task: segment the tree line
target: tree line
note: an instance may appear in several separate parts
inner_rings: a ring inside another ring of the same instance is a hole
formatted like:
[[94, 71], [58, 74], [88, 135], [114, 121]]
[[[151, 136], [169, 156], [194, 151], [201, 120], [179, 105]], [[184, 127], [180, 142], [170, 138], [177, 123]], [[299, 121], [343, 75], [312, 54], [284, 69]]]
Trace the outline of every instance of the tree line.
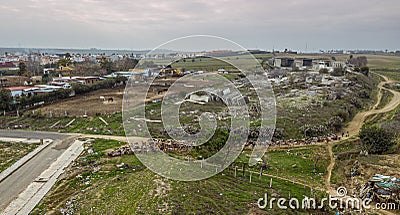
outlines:
[[76, 94], [83, 94], [87, 93], [101, 89], [107, 89], [112, 88], [118, 84], [125, 84], [128, 78], [120, 76], [116, 78], [103, 80], [92, 84], [86, 84], [76, 83], [72, 84], [72, 89], [61, 89], [49, 93], [41, 94], [30, 96], [23, 95], [16, 101], [11, 95], [11, 91], [5, 88], [0, 89], [0, 111], [11, 111], [19, 109], [25, 109], [34, 106], [34, 105], [42, 102], [47, 103], [52, 103], [58, 100], [68, 98]]

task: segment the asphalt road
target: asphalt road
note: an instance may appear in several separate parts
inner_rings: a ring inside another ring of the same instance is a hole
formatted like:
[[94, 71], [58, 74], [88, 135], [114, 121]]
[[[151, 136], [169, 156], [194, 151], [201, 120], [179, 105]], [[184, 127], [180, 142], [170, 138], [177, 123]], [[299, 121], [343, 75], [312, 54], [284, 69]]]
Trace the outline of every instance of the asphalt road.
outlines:
[[51, 139], [55, 140], [59, 139], [63, 139], [72, 136], [69, 134], [65, 134], [53, 132], [30, 131], [24, 130], [1, 130], [0, 128], [0, 137], [20, 138], [24, 138], [39, 139], [43, 138], [44, 139]]
[[42, 151], [25, 164], [22, 166], [11, 175], [0, 183], [0, 211], [2, 210], [15, 198], [44, 171], [73, 143], [72, 135], [49, 132], [21, 131], [22, 130], [0, 130], [0, 137], [30, 138], [33, 139], [53, 139], [53, 143], [52, 143]]

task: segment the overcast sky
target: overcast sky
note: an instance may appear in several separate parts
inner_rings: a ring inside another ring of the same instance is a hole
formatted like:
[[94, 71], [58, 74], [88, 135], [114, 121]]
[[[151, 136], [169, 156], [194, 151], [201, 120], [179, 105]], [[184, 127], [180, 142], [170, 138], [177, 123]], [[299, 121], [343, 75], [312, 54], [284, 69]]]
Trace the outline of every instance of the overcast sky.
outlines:
[[323, 49], [383, 49], [396, 50], [400, 49], [400, 0], [394, 0], [228, 0], [117, 0], [2, 0], [0, 6], [0, 16], [1, 22], [0, 35], [0, 47], [19, 47], [83, 48], [152, 49], [164, 42], [179, 37], [196, 34], [205, 34], [225, 37], [238, 43], [247, 48], [272, 49], [282, 49], [286, 48], [304, 51], [308, 46], [308, 51]]

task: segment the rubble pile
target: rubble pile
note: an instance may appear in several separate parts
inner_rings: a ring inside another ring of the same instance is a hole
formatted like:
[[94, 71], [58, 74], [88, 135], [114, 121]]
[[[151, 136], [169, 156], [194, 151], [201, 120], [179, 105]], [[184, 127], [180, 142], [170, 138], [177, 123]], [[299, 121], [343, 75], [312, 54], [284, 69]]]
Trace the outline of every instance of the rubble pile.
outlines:
[[[171, 152], [182, 153], [187, 152], [191, 150], [195, 144], [191, 142], [185, 141], [181, 141], [170, 139], [151, 139], [146, 142], [143, 142], [142, 145], [135, 145], [126, 146], [118, 148], [113, 151], [108, 153], [108, 157], [117, 157], [125, 155], [131, 155], [135, 153], [142, 153], [162, 151], [167, 152]], [[328, 136], [318, 137], [314, 137], [305, 139], [297, 140], [293, 139], [287, 140], [280, 140], [271, 142], [270, 146], [284, 147], [285, 146], [294, 146], [313, 145], [319, 143], [328, 143], [328, 142], [337, 140], [341, 137], [333, 134]], [[246, 146], [255, 146], [255, 141], [248, 141]], [[239, 129], [236, 133], [241, 134]]]
[[124, 147], [118, 148], [113, 151], [108, 153], [108, 156], [111, 157], [117, 157], [125, 155], [132, 155], [133, 153], [133, 152], [130, 147], [126, 146]]
[[270, 144], [272, 146], [290, 146], [309, 145], [313, 145], [317, 143], [327, 143], [329, 142], [339, 140], [337, 139], [341, 138], [336, 135], [333, 134], [331, 135], [319, 137], [314, 137], [305, 139], [297, 140], [293, 139], [285, 140], [281, 140], [275, 141]]
[[366, 199], [371, 199], [372, 201], [383, 202], [395, 202], [400, 204], [400, 178], [389, 176], [385, 176], [376, 174], [363, 186], [359, 190], [359, 198]]

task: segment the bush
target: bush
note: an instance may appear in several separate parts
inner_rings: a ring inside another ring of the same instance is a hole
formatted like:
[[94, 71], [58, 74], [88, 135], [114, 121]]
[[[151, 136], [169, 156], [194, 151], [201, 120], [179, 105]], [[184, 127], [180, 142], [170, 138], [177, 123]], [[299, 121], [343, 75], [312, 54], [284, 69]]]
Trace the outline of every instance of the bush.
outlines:
[[6, 111], [10, 109], [12, 100], [11, 93], [11, 91], [9, 90], [4, 89], [0, 89], [0, 110], [4, 110]]
[[361, 109], [362, 107], [362, 103], [360, 99], [356, 98], [354, 98], [354, 97], [350, 99], [350, 103], [356, 107], [357, 109]]
[[328, 74], [329, 72], [329, 70], [325, 68], [321, 69], [319, 71], [320, 74]]
[[216, 153], [223, 148], [228, 139], [229, 135], [229, 132], [225, 130], [217, 129], [215, 132], [215, 133], [211, 139], [206, 143], [202, 144], [204, 145], [194, 147], [194, 150], [204, 158], [206, 158], [210, 157]]
[[342, 119], [344, 120], [342, 121], [346, 121], [350, 119], [350, 115], [347, 111], [343, 110], [340, 110], [334, 115], [340, 117]]
[[361, 90], [358, 94], [361, 99], [370, 99], [370, 95], [367, 90]]
[[371, 126], [369, 127], [363, 127], [361, 131], [359, 136], [363, 143], [364, 148], [370, 153], [373, 154], [381, 154], [388, 151], [393, 145], [395, 145], [394, 137], [393, 133], [390, 132], [380, 127], [376, 126]]
[[338, 132], [342, 129], [343, 123], [344, 122], [343, 118], [342, 118], [338, 116], [333, 116], [335, 117], [330, 118], [328, 122], [326, 124], [329, 129], [334, 132]]
[[369, 74], [369, 69], [370, 71], [369, 67], [368, 67], [364, 66], [366, 67], [361, 67], [361, 69], [360, 69], [362, 74], [366, 75], [367, 77]]
[[345, 75], [344, 74], [344, 70], [341, 68], [335, 68], [333, 72], [330, 74], [333, 76], [337, 76], [337, 77]]
[[19, 105], [21, 109], [25, 107], [34, 105], [36, 103], [42, 102], [49, 103], [53, 102], [59, 99], [64, 99], [70, 97], [72, 90], [68, 89], [61, 89], [56, 91], [44, 94], [36, 95], [28, 98], [24, 97], [21, 97]]

